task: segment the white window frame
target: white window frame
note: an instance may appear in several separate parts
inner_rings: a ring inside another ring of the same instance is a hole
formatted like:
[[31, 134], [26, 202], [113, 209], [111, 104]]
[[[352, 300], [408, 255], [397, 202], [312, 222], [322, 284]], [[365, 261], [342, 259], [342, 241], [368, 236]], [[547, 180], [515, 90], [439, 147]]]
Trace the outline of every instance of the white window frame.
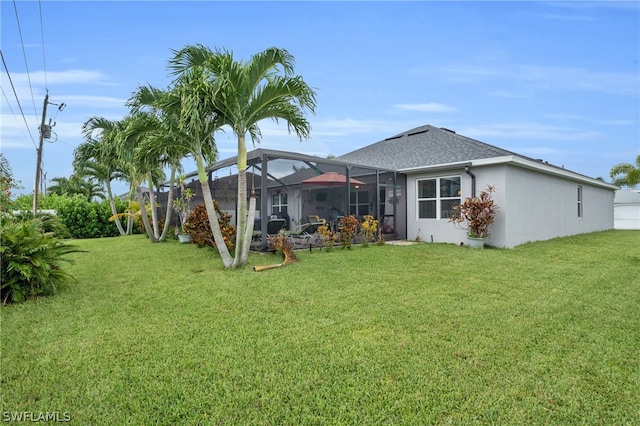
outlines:
[[583, 218], [583, 189], [582, 185], [578, 185], [577, 188], [577, 217], [579, 218]]
[[[442, 218], [442, 201], [449, 200], [457, 200], [459, 205], [462, 201], [461, 193], [454, 197], [441, 197], [440, 190], [440, 183], [441, 179], [447, 179], [458, 178], [461, 187], [462, 182], [461, 175], [452, 175], [450, 176], [445, 176], [416, 179], [416, 218], [419, 220], [448, 220], [448, 218]], [[434, 180], [436, 183], [436, 198], [419, 198], [419, 190], [420, 182]], [[420, 218], [420, 201], [436, 201], [436, 218]]]
[[[272, 199], [271, 214], [276, 214], [282, 212], [283, 208], [285, 208], [288, 215], [288, 197], [286, 192], [282, 192], [280, 193], [276, 193], [272, 194]], [[286, 202], [282, 203], [284, 197]], [[276, 210], [277, 207], [277, 212]]]

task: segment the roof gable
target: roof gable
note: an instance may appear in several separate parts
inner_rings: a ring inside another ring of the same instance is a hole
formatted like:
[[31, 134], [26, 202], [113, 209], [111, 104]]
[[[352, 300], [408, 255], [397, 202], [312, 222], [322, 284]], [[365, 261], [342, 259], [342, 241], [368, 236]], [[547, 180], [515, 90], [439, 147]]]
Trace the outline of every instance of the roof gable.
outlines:
[[444, 164], [456, 163], [474, 160], [515, 155], [515, 153], [457, 134], [451, 130], [425, 125], [407, 131], [338, 157], [340, 160], [400, 171], [406, 169]]

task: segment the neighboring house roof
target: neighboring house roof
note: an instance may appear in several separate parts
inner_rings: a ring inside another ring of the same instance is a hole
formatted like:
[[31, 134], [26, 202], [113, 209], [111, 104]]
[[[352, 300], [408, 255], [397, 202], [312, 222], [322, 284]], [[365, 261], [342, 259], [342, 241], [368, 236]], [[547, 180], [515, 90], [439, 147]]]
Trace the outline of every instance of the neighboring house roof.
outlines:
[[614, 199], [614, 205], [636, 205], [640, 206], [640, 190], [620, 190], [616, 192]]
[[467, 165], [474, 166], [509, 163], [515, 165], [586, 182], [611, 189], [617, 189], [612, 185], [545, 162], [509, 151], [456, 133], [452, 130], [426, 125], [406, 131], [373, 144], [337, 157], [340, 160], [408, 173], [426, 171], [446, 167]]

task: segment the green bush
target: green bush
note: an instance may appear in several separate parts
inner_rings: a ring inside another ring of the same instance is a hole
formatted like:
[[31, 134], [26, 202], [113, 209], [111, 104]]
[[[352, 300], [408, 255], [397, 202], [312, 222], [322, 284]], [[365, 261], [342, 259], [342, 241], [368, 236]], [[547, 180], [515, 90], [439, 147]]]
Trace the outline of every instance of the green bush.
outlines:
[[[83, 196], [78, 195], [68, 198], [56, 208], [57, 215], [67, 227], [73, 238], [95, 238], [116, 236], [119, 235], [117, 228], [114, 222], [110, 222], [111, 211], [108, 201], [96, 202], [89, 202]], [[124, 206], [121, 210], [124, 211]]]
[[[68, 196], [53, 194], [41, 194], [39, 197], [39, 210], [57, 210], [59, 206], [67, 202], [69, 198]], [[14, 201], [12, 205], [12, 210], [32, 211], [33, 207], [33, 194], [19, 195]]]
[[[85, 197], [78, 195], [71, 197], [63, 195], [48, 194], [39, 199], [39, 208], [43, 210], [55, 210], [58, 218], [67, 228], [72, 238], [95, 238], [116, 236], [120, 235], [114, 222], [108, 221], [112, 214], [108, 199], [100, 202], [88, 202]], [[33, 194], [18, 197], [12, 206], [17, 210], [32, 211]], [[119, 213], [124, 212], [127, 207], [127, 202], [116, 197], [116, 206]]]
[[18, 221], [23, 222], [35, 219], [39, 219], [42, 224], [42, 233], [49, 233], [58, 238], [68, 238], [71, 236], [67, 228], [58, 217], [49, 213], [39, 212], [35, 215], [30, 210], [22, 210], [13, 217]]
[[[187, 233], [191, 236], [192, 242], [201, 246], [208, 246], [215, 247], [215, 244], [208, 218], [205, 205], [201, 204], [193, 209], [189, 216], [184, 228]], [[236, 229], [231, 223], [231, 215], [225, 213], [220, 210], [218, 203], [214, 200], [214, 205], [219, 218], [219, 222], [222, 234], [229, 251], [233, 251], [235, 247]]]
[[60, 267], [61, 262], [70, 260], [64, 258], [67, 254], [81, 251], [75, 247], [67, 244], [49, 234], [43, 232], [43, 222], [39, 218], [24, 221], [20, 221], [7, 217], [3, 217], [0, 235], [2, 242], [0, 252], [2, 259], [0, 270], [0, 289], [2, 304], [13, 302], [19, 302], [42, 295], [50, 295], [55, 293], [58, 286], [73, 278]]

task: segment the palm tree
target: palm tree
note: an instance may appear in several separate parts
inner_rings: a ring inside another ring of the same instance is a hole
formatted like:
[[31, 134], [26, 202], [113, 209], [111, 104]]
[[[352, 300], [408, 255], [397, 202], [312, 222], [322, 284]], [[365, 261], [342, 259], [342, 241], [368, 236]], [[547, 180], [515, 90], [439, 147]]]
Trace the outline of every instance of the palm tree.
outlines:
[[171, 93], [149, 86], [140, 86], [127, 103], [134, 114], [147, 111], [158, 120], [150, 121], [148, 126], [139, 130], [147, 133], [146, 144], [142, 152], [148, 162], [157, 161], [162, 165], [170, 168], [169, 188], [164, 228], [160, 237], [160, 241], [164, 241], [170, 223], [173, 210], [173, 203], [176, 174], [182, 171], [181, 160], [190, 154], [190, 138], [179, 130], [178, 125], [179, 116], [174, 109], [171, 109]]
[[612, 184], [621, 187], [626, 186], [631, 189], [635, 188], [640, 182], [640, 155], [638, 155], [635, 160], [635, 165], [628, 163], [621, 163], [613, 166], [610, 172], [610, 176], [613, 180]]
[[231, 52], [222, 50], [213, 51], [202, 45], [186, 46], [181, 51], [174, 51], [175, 55], [170, 61], [170, 67], [175, 75], [182, 76], [197, 70], [204, 70], [204, 78], [199, 83], [210, 87], [208, 92], [213, 96], [209, 99], [200, 99], [201, 107], [211, 105], [207, 113], [215, 115], [218, 125], [230, 127], [237, 138], [238, 198], [236, 246], [235, 257], [231, 266], [236, 268], [246, 264], [253, 227], [252, 217], [255, 212], [255, 194], [252, 194], [248, 219], [247, 216], [247, 187], [246, 178], [247, 158], [246, 139], [247, 133], [254, 145], [262, 140], [259, 124], [263, 119], [282, 120], [287, 122], [289, 132], [293, 131], [301, 139], [309, 137], [311, 126], [304, 113], [305, 108], [313, 113], [316, 105], [315, 93], [300, 76], [293, 76], [294, 66], [294, 58], [285, 49], [271, 48], [252, 56], [249, 62], [236, 62]]
[[73, 196], [78, 194], [84, 196], [89, 202], [96, 198], [104, 199], [103, 186], [92, 177], [84, 178], [76, 174], [72, 174], [69, 178], [65, 177], [55, 177], [50, 180], [55, 183], [47, 188], [47, 193], [65, 196]]
[[[75, 149], [73, 162], [76, 173], [82, 176], [91, 176], [103, 183], [107, 191], [107, 195], [110, 205], [113, 217], [115, 217], [115, 223], [120, 235], [126, 235], [127, 233], [123, 228], [119, 217], [112, 190], [111, 183], [114, 180], [127, 180], [126, 176], [118, 166], [117, 156], [115, 150], [115, 145], [108, 142], [108, 137], [102, 137], [99, 139], [93, 139], [90, 135], [86, 135], [86, 142], [82, 143]], [[92, 117], [84, 123], [83, 128], [89, 134], [98, 128], [98, 123], [103, 121], [107, 128], [115, 128], [108, 120], [96, 117]], [[105, 127], [99, 127], [104, 130]]]
[[[135, 196], [134, 177], [129, 175], [131, 168], [129, 164], [123, 159], [118, 151], [119, 144], [125, 129], [125, 120], [111, 120], [101, 117], [92, 117], [83, 124], [82, 133], [85, 139], [92, 139], [97, 132], [99, 138], [100, 146], [95, 154], [100, 161], [104, 160], [110, 168], [118, 171], [120, 177], [128, 183], [129, 187], [129, 194], [128, 201], [131, 207]], [[133, 220], [132, 216], [128, 216], [126, 234], [132, 234]], [[111, 205], [113, 215], [118, 217], [114, 201]]]
[[[159, 186], [165, 177], [162, 167], [158, 159], [146, 153], [152, 145], [154, 136], [149, 129], [157, 129], [161, 126], [158, 122], [156, 117], [148, 113], [140, 112], [129, 115], [123, 119], [123, 131], [118, 141], [118, 153], [120, 157], [128, 167], [128, 174], [132, 181], [140, 208], [141, 217], [146, 231], [152, 243], [158, 242], [161, 237], [158, 222], [154, 188]], [[148, 186], [149, 198], [151, 205], [151, 222], [149, 222], [142, 190], [142, 184], [146, 181]]]
[[[151, 177], [151, 182], [159, 182], [162, 178], [158, 167], [149, 167], [144, 171], [140, 168], [148, 165], [141, 165], [135, 154], [141, 150], [137, 146], [137, 141], [140, 136], [139, 132], [133, 131], [136, 125], [140, 127], [140, 123], [133, 123], [137, 120], [142, 121], [143, 117], [128, 116], [120, 120], [111, 121], [100, 117], [93, 117], [83, 124], [83, 134], [85, 138], [92, 138], [94, 131], [99, 131], [101, 135], [101, 142], [100, 155], [105, 157], [110, 166], [114, 166], [129, 183], [129, 201], [132, 206], [134, 198], [137, 198], [144, 225], [151, 242], [156, 242], [159, 233], [154, 231], [147, 217], [145, 204], [141, 186], [144, 181]], [[131, 234], [133, 223], [132, 216], [129, 214], [126, 234]], [[151, 196], [153, 193], [153, 183], [150, 187]], [[157, 230], [157, 221], [154, 221], [155, 225]], [[149, 199], [154, 200], [153, 195]]]
[[225, 243], [223, 237], [211, 194], [205, 166], [217, 160], [217, 151], [214, 137], [214, 133], [220, 128], [217, 115], [211, 113], [212, 109], [211, 100], [213, 96], [207, 74], [202, 67], [195, 67], [183, 73], [173, 83], [171, 88], [166, 91], [161, 91], [148, 87], [140, 91], [132, 103], [134, 110], [146, 106], [153, 112], [161, 116], [169, 135], [161, 144], [172, 145], [171, 149], [177, 156], [184, 153], [194, 158], [198, 172], [198, 179], [201, 185], [204, 201], [216, 247], [226, 268], [231, 267], [233, 260]]

